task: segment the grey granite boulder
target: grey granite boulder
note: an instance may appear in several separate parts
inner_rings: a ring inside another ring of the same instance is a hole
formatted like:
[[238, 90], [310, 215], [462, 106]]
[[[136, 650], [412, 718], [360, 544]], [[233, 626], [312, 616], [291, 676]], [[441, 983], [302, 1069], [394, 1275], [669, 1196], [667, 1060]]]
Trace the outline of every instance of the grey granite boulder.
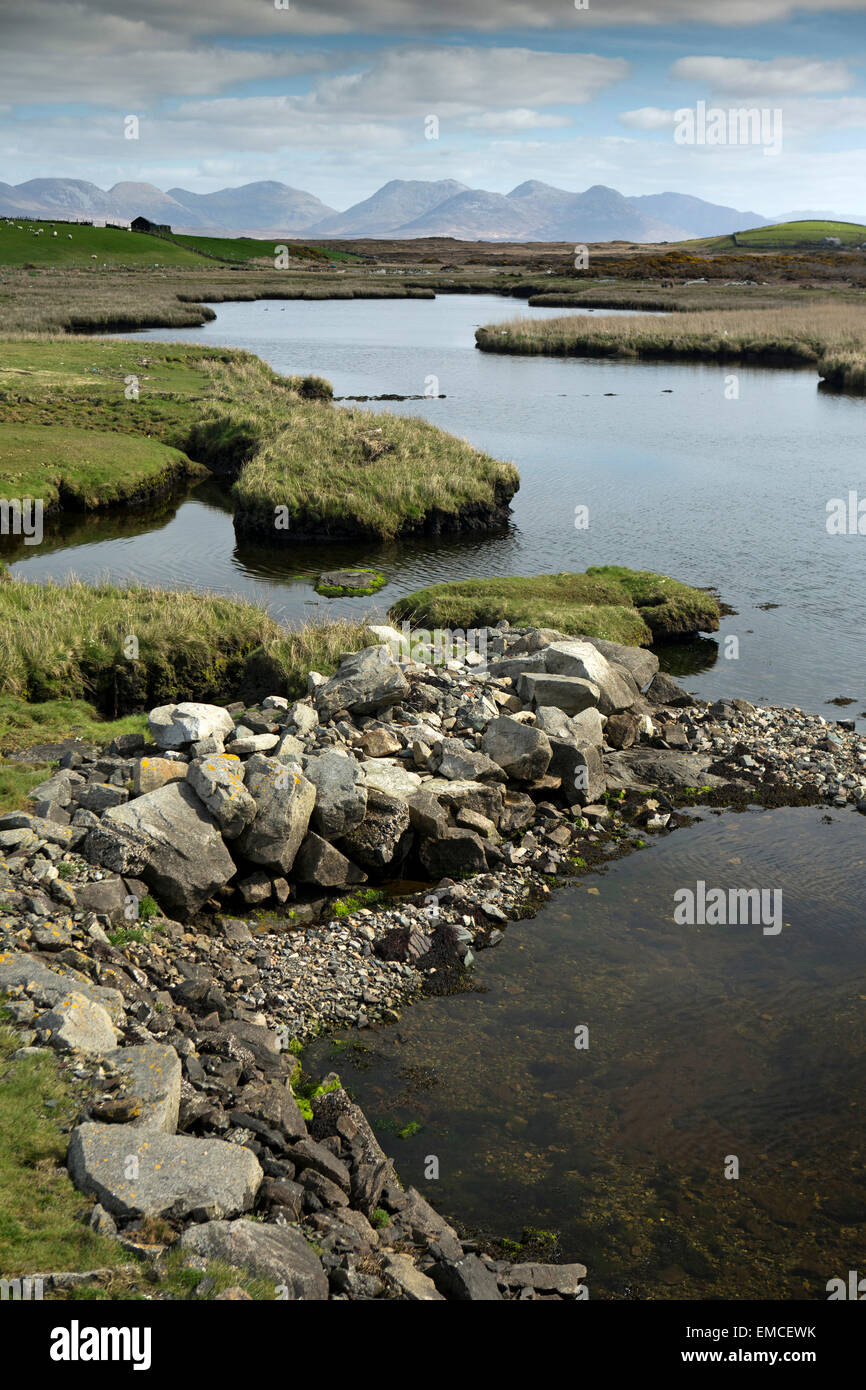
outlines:
[[146, 845], [147, 859], [139, 873], [163, 906], [183, 915], [196, 911], [219, 888], [225, 885], [236, 873], [235, 865], [222, 839], [219, 825], [187, 782], [171, 782], [154, 791], [104, 813], [102, 831], [118, 830], [121, 838], [129, 831], [136, 842]]
[[255, 800], [244, 785], [244, 766], [238, 757], [232, 754], [214, 754], [189, 764], [187, 774], [189, 784], [219, 824], [223, 836], [227, 839], [237, 838], [255, 817], [257, 808]]
[[299, 1230], [293, 1226], [266, 1224], [241, 1219], [232, 1221], [212, 1221], [188, 1229], [181, 1238], [181, 1248], [207, 1259], [219, 1260], [246, 1270], [257, 1277], [274, 1282], [276, 1299], [294, 1301], [322, 1301], [328, 1298], [328, 1280], [316, 1251]]
[[363, 771], [355, 758], [335, 752], [325, 752], [318, 756], [310, 756], [304, 760], [304, 774], [316, 789], [316, 801], [311, 820], [313, 829], [325, 839], [334, 839], [349, 832], [363, 821], [367, 806], [367, 792]]
[[105, 1209], [126, 1220], [149, 1215], [177, 1219], [215, 1219], [234, 1216], [251, 1208], [263, 1176], [256, 1156], [246, 1147], [218, 1140], [166, 1134], [146, 1127], [86, 1122], [72, 1131], [67, 1156], [67, 1167], [78, 1190], [95, 1196]]
[[409, 685], [401, 669], [385, 645], [370, 647], [346, 657], [333, 677], [315, 690], [316, 709], [321, 722], [328, 722], [338, 710], [344, 709], [354, 714], [370, 713], [397, 702], [409, 693]]
[[242, 853], [253, 862], [285, 875], [291, 869], [297, 852], [307, 832], [316, 797], [315, 787], [297, 767], [257, 753], [246, 763], [245, 786], [256, 802], [256, 817], [237, 842]]
[[506, 715], [490, 721], [481, 742], [481, 751], [501, 767], [510, 779], [525, 781], [533, 781], [545, 775], [551, 760], [552, 752], [550, 742], [544, 732]]

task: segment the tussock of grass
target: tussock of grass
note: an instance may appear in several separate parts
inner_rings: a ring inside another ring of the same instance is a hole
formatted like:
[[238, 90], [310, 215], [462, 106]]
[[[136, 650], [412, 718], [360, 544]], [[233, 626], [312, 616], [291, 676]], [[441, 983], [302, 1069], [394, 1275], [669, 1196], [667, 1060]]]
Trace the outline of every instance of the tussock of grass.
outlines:
[[423, 420], [351, 410], [338, 410], [310, 401], [294, 412], [291, 426], [267, 441], [245, 466], [233, 489], [238, 515], [252, 525], [273, 530], [275, 507], [288, 506], [291, 522], [288, 538], [294, 529], [320, 534], [369, 534], [388, 538], [422, 525], [432, 513], [453, 518], [466, 506], [510, 499], [520, 480], [515, 466], [501, 462]]
[[485, 326], [476, 330], [477, 347], [492, 352], [560, 355], [676, 358], [723, 361], [737, 360], [795, 365], [815, 365], [823, 376], [826, 363], [840, 362], [837, 373], [854, 380], [853, 368], [866, 363], [866, 303], [819, 302], [811, 305], [789, 305], [767, 310], [706, 311], [660, 318], [570, 316], [545, 320], [514, 319], [506, 323]]
[[[371, 640], [362, 625], [340, 620], [290, 631], [278, 625], [260, 605], [232, 598], [134, 585], [122, 589], [107, 583], [90, 586], [74, 579], [60, 586], [7, 579], [0, 584], [0, 693], [34, 701], [50, 701], [62, 697], [86, 700], [111, 717], [168, 702], [191, 699], [216, 702], [274, 694], [297, 695], [305, 693], [307, 672], [312, 668], [327, 672], [334, 670], [341, 652], [367, 645]], [[133, 660], [125, 656], [130, 636], [138, 641], [138, 657]]]
[[641, 645], [719, 628], [719, 605], [711, 594], [652, 572], [635, 572], [616, 566], [591, 567], [584, 573], [568, 573], [527, 577], [508, 576], [445, 583], [419, 590], [399, 600], [391, 609], [392, 617], [430, 627], [467, 628], [490, 626], [506, 619], [512, 626], [553, 628], [569, 634], [590, 636], [631, 645]]

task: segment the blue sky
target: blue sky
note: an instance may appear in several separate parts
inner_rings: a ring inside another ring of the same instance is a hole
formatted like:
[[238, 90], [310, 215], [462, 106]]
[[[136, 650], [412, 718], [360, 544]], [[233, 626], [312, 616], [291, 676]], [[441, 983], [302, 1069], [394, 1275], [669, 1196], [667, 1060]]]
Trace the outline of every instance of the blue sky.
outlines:
[[[390, 178], [451, 178], [503, 193], [530, 177], [575, 190], [603, 182], [631, 195], [672, 189], [770, 215], [805, 207], [866, 215], [866, 0], [652, 0], [591, 0], [585, 11], [564, 0], [309, 0], [278, 8], [273, 0], [209, 0], [201, 5], [166, 0], [78, 0], [73, 4], [35, 0], [0, 14], [0, 180], [13, 184], [39, 176], [84, 178], [106, 187], [124, 179], [205, 191], [258, 179], [275, 179], [307, 189], [339, 209], [365, 197]], [[701, 102], [723, 109], [757, 106], [782, 113], [782, 150], [769, 158], [758, 145], [684, 146], [674, 140], [675, 112]], [[139, 139], [124, 139], [124, 116], [139, 116]], [[438, 139], [426, 139], [431, 114], [438, 118]]]

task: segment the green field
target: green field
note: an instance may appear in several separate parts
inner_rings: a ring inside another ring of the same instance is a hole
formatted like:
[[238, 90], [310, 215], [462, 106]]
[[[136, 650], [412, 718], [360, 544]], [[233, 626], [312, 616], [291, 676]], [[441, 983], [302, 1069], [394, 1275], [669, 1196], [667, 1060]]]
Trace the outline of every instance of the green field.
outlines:
[[104, 265], [111, 267], [206, 267], [205, 258], [184, 246], [161, 238], [110, 227], [102, 228], [73, 223], [20, 219], [0, 220], [0, 266], [70, 266], [100, 268]]
[[760, 250], [808, 248], [820, 248], [825, 237], [838, 237], [844, 246], [853, 247], [866, 243], [866, 225], [828, 220], [805, 220], [789, 222], [747, 230], [736, 234], [690, 241], [681, 244], [718, 252], [742, 248]]

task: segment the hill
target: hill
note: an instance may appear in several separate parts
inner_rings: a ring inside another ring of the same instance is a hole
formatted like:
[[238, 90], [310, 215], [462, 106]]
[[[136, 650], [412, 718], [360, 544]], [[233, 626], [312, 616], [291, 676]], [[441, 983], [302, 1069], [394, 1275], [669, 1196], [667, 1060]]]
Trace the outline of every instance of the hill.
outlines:
[[805, 220], [773, 224], [734, 233], [730, 235], [705, 238], [690, 244], [714, 252], [743, 248], [762, 250], [808, 248], [821, 247], [825, 238], [839, 238], [844, 246], [855, 247], [866, 243], [866, 225], [832, 220]]
[[102, 228], [76, 223], [24, 219], [0, 221], [0, 266], [51, 266], [64, 265], [97, 268], [103, 265], [140, 267], [163, 266], [206, 266], [205, 258], [192, 249], [171, 240], [110, 227]]

